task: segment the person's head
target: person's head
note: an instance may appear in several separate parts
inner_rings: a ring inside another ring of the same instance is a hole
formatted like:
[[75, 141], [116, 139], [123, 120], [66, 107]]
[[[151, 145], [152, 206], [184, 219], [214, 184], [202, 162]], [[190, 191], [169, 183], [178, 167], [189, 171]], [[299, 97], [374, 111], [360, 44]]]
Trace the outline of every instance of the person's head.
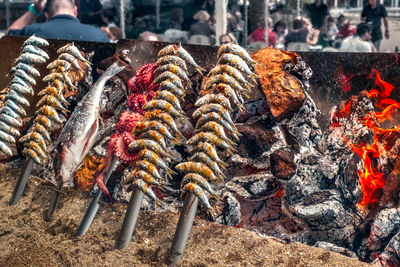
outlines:
[[224, 34], [220, 35], [219, 40], [220, 45], [230, 43], [234, 42], [233, 43], [237, 42], [236, 41], [236, 38], [230, 33], [226, 33], [228, 34]]
[[196, 20], [206, 22], [210, 20], [210, 16], [207, 11], [203, 10], [198, 11], [193, 17]]
[[77, 17], [77, 8], [75, 4], [72, 0], [47, 0], [46, 4], [45, 4], [43, 12], [47, 20], [49, 20], [56, 15], [63, 14], [71, 15], [72, 16]]
[[315, 0], [315, 2], [316, 6], [320, 6], [322, 4], [322, 0]]
[[242, 13], [239, 11], [235, 11], [234, 13], [234, 17], [239, 21], [242, 17]]
[[356, 33], [362, 40], [367, 41], [371, 40], [371, 27], [366, 23], [361, 23], [357, 25]]
[[297, 17], [297, 19], [301, 20], [303, 23], [303, 27], [308, 29], [311, 28], [312, 28], [312, 24], [309, 18], [305, 17]]
[[268, 26], [267, 24], [268, 28], [272, 29], [273, 27], [273, 21], [271, 17], [268, 17]]
[[293, 30], [297, 30], [302, 28], [304, 24], [304, 22], [300, 19], [295, 19], [293, 22]]
[[275, 23], [273, 30], [273, 31], [277, 33], [281, 33], [285, 31], [286, 27], [286, 24], [282, 21], [277, 21], [279, 22]]
[[346, 18], [342, 13], [338, 18], [337, 20], [339, 24], [344, 24], [346, 19]]
[[368, 0], [369, 5], [373, 8], [375, 8], [377, 5], [377, 0]]
[[149, 31], [145, 31], [140, 34], [138, 39], [140, 40], [149, 41], [158, 41], [158, 36], [154, 33]]
[[109, 27], [101, 27], [101, 30], [105, 32], [110, 40], [111, 42], [115, 42], [122, 38], [123, 34], [122, 35], [122, 31], [119, 27], [115, 26], [111, 26]]
[[328, 26], [333, 26], [335, 23], [335, 21], [333, 17], [329, 16], [328, 15], [327, 22]]

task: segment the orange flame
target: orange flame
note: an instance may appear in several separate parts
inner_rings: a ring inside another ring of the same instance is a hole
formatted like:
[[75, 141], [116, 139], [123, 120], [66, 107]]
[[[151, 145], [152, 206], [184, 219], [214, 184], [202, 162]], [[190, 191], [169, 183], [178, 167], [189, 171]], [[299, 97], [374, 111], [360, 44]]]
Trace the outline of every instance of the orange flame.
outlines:
[[[367, 97], [375, 99], [375, 105], [383, 111], [379, 112], [371, 112], [362, 119], [364, 126], [368, 128], [373, 134], [373, 143], [369, 145], [364, 143], [358, 144], [352, 144], [347, 138], [343, 137], [346, 143], [351, 147], [352, 151], [358, 155], [363, 160], [364, 166], [364, 171], [357, 171], [363, 195], [362, 199], [358, 205], [365, 207], [375, 204], [379, 199], [381, 195], [380, 190], [385, 186], [385, 179], [383, 176], [374, 166], [375, 161], [372, 159], [385, 156], [389, 148], [385, 143], [386, 139], [390, 138], [391, 133], [400, 133], [400, 129], [399, 126], [389, 129], [380, 128], [376, 123], [382, 123], [388, 120], [393, 121], [392, 115], [396, 110], [400, 108], [400, 103], [394, 100], [389, 98], [394, 86], [382, 80], [380, 75], [377, 70], [373, 69], [367, 78], [372, 80], [375, 75], [375, 82], [379, 89], [372, 89], [368, 92]], [[338, 122], [339, 118], [344, 118], [350, 116], [351, 112], [350, 106], [352, 101], [348, 101], [350, 102], [341, 110], [334, 114], [331, 127], [337, 127], [341, 125]], [[345, 86], [344, 90], [347, 90], [348, 85]]]

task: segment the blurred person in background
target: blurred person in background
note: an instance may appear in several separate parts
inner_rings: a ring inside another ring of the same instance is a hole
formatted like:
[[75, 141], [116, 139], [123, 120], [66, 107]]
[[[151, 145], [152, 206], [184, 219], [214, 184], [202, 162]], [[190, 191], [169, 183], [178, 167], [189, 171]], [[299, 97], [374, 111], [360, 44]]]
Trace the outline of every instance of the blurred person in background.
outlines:
[[342, 13], [337, 19], [336, 25], [339, 32], [340, 31], [341, 31], [343, 27], [347, 24], [348, 20], [346, 18]]
[[103, 9], [102, 5], [99, 0], [80, 0], [80, 8], [79, 6], [80, 19], [82, 23], [100, 26], [103, 26], [107, 24], [103, 21]]
[[[30, 7], [28, 11], [14, 22], [7, 30], [5, 34], [13, 35], [30, 36], [34, 34], [39, 37], [44, 38], [62, 39], [84, 41], [110, 42], [106, 34], [98, 28], [93, 26], [80, 23], [77, 17], [77, 8], [75, 4], [72, 0], [47, 0], [47, 3], [43, 0], [36, 0]], [[47, 21], [43, 23], [36, 23], [36, 18], [42, 11]]]
[[115, 26], [110, 26], [104, 27], [105, 26], [101, 27], [101, 30], [106, 33], [106, 34], [112, 43], [116, 43], [119, 39], [122, 39], [123, 35], [122, 31], [119, 27]]
[[333, 46], [333, 44], [336, 38], [337, 33], [339, 32], [336, 26], [335, 21], [332, 16], [327, 16], [325, 19], [324, 23], [320, 30], [324, 43], [323, 47], [328, 46]]
[[207, 14], [213, 14], [215, 9], [215, 1], [213, 0], [199, 0], [201, 1], [200, 5], [200, 9], [205, 10], [209, 13]]
[[240, 11], [236, 11], [233, 13], [233, 17], [236, 21], [236, 28], [233, 32], [234, 35], [239, 44], [241, 44], [242, 43], [244, 38], [243, 34], [244, 34], [245, 23], [243, 19], [242, 18], [242, 14]]
[[168, 29], [163, 33], [164, 41], [175, 43], [187, 43], [189, 39], [189, 34], [188, 32], [175, 29]]
[[315, 0], [315, 2], [306, 6], [306, 9], [308, 12], [312, 25], [315, 29], [319, 29], [322, 27], [325, 17], [329, 14], [328, 7], [328, 6], [323, 3], [322, 4], [322, 0]]
[[304, 27], [307, 31], [307, 37], [306, 41], [307, 45], [312, 46], [316, 45], [318, 42], [320, 34], [320, 30], [314, 28], [310, 20], [311, 19], [309, 19], [305, 17], [299, 17], [296, 19], [300, 19], [303, 23], [303, 29]]
[[[250, 35], [248, 39], [249, 44], [251, 44], [257, 42], [261, 42], [266, 43], [265, 36], [265, 32], [266, 28], [264, 27], [260, 27], [250, 34]], [[268, 18], [268, 26], [267, 24], [268, 30], [268, 47], [275, 47], [277, 38], [275, 32], [272, 31], [273, 23], [272, 19], [270, 18]]]
[[170, 13], [170, 18], [166, 26], [166, 29], [175, 29], [182, 30], [182, 25], [184, 20], [183, 15], [183, 9], [181, 8], [173, 8]]
[[361, 23], [357, 26], [356, 35], [350, 36], [344, 39], [339, 50], [341, 52], [376, 52], [376, 49], [372, 43], [370, 42], [372, 37], [371, 36], [372, 31], [370, 26], [365, 23]]
[[228, 33], [220, 35], [219, 39], [219, 43], [220, 45], [230, 43], [236, 43], [236, 39], [234, 35], [231, 33]]
[[337, 26], [339, 31], [337, 35], [337, 39], [342, 39], [348, 37], [348, 36], [356, 34], [356, 28], [350, 26], [350, 22], [344, 15], [340, 15], [338, 19]]
[[361, 20], [368, 23], [372, 25], [372, 31], [371, 35], [372, 37], [372, 41], [377, 50], [379, 51], [380, 45], [381, 39], [382, 41], [381, 21], [383, 18], [385, 30], [385, 38], [388, 39], [390, 38], [388, 19], [387, 20], [388, 15], [386, 10], [384, 6], [377, 2], [377, 0], [368, 0], [368, 4], [363, 8], [361, 15]]
[[277, 21], [279, 22], [275, 23], [273, 30], [275, 32], [277, 39], [275, 47], [278, 49], [284, 49], [285, 47], [285, 39], [288, 33], [287, 29], [286, 28], [286, 24], [282, 21]]
[[215, 32], [215, 28], [211, 25], [210, 20], [210, 16], [208, 12], [204, 10], [199, 10], [193, 17], [197, 22], [191, 25], [189, 31], [191, 35], [196, 35], [200, 34], [201, 35], [210, 36], [214, 34]]
[[288, 33], [285, 39], [285, 47], [287, 48], [290, 43], [302, 43], [306, 44], [307, 42], [308, 31], [306, 27], [304, 27], [304, 21], [300, 19], [295, 19], [292, 26], [293, 28], [293, 30]]
[[145, 31], [140, 34], [139, 35], [138, 39], [140, 40], [149, 41], [159, 41], [159, 40], [158, 36], [154, 33], [149, 31]]

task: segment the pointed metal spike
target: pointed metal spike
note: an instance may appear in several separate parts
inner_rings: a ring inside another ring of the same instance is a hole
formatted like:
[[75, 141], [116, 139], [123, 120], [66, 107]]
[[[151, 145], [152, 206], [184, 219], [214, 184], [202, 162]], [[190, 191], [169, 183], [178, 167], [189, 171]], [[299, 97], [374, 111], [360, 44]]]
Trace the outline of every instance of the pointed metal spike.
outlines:
[[122, 249], [126, 247], [130, 243], [136, 224], [140, 210], [140, 208], [144, 195], [142, 191], [136, 187], [132, 193], [128, 206], [126, 213], [117, 243], [117, 248]]
[[34, 162], [30, 157], [25, 160], [24, 166], [22, 172], [21, 172], [16, 185], [14, 189], [12, 197], [9, 204], [10, 206], [14, 205], [18, 203], [23, 193], [32, 170], [34, 165]]
[[45, 219], [46, 221], [50, 221], [53, 214], [57, 206], [58, 202], [60, 198], [61, 190], [63, 185], [63, 181], [61, 180], [58, 181], [57, 189], [54, 194], [53, 198], [51, 199], [50, 206]]
[[[79, 227], [77, 232], [77, 236], [81, 236], [85, 235], [93, 221], [96, 214], [98, 210], [99, 206], [98, 202], [103, 193], [101, 189], [99, 187], [93, 198], [85, 214]], [[108, 169], [104, 177], [104, 184], [108, 183], [109, 178], [113, 172], [117, 167], [119, 164], [118, 158], [114, 157], [113, 157], [110, 164]]]
[[169, 262], [168, 266], [175, 266], [183, 255], [186, 245], [193, 223], [194, 217], [195, 217], [198, 204], [198, 199], [192, 192], [188, 192], [185, 200], [183, 209], [178, 223], [170, 251], [169, 252]]

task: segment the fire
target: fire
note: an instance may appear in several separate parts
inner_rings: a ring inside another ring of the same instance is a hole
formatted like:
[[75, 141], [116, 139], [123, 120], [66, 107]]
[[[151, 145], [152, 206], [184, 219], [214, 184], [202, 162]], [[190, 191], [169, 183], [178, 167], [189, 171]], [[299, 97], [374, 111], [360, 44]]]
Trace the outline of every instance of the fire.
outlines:
[[[343, 137], [345, 141], [358, 156], [363, 160], [364, 168], [362, 171], [357, 171], [363, 195], [359, 205], [365, 207], [376, 204], [382, 195], [382, 191], [385, 185], [385, 178], [382, 173], [377, 170], [376, 166], [377, 158], [386, 156], [390, 148], [390, 139], [400, 133], [400, 125], [394, 128], [385, 129], [377, 125], [388, 120], [393, 121], [392, 115], [400, 108], [400, 103], [394, 100], [389, 98], [394, 86], [382, 80], [381, 76], [377, 70], [373, 69], [367, 79], [375, 79], [376, 86], [380, 89], [372, 89], [367, 93], [367, 97], [375, 100], [375, 106], [381, 110], [381, 112], [371, 112], [362, 119], [362, 123], [373, 133], [373, 140], [372, 144], [367, 144], [363, 143], [357, 144], [352, 144], [347, 138]], [[331, 127], [336, 127], [341, 126], [338, 119], [351, 116], [351, 108], [352, 100], [350, 100], [343, 109], [333, 114]], [[348, 85], [345, 84], [344, 90], [347, 90]]]

